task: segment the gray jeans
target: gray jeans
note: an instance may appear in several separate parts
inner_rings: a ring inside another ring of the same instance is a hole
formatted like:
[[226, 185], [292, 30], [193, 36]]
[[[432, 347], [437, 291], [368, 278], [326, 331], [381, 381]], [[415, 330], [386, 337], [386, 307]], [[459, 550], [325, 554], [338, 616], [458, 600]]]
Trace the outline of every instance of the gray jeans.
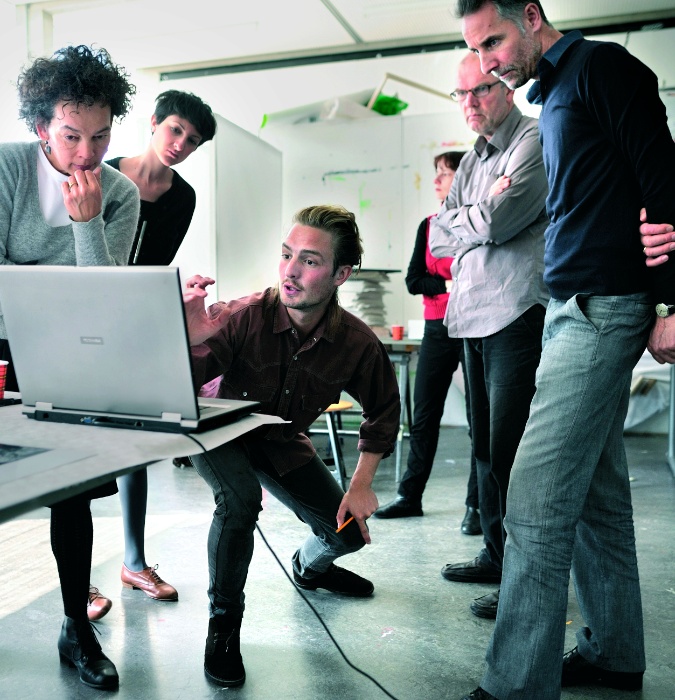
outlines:
[[580, 294], [566, 301], [551, 300], [547, 309], [542, 352], [530, 414], [515, 460], [508, 489], [505, 523], [507, 535], [498, 615], [487, 654], [488, 668], [480, 686], [502, 700], [560, 700], [570, 570], [573, 575], [577, 599], [585, 625], [577, 632], [578, 649], [584, 659], [608, 671], [640, 672], [645, 670], [643, 625], [628, 468], [623, 442], [623, 426], [628, 406], [632, 370], [644, 350], [655, 312], [647, 294], [612, 297]]
[[236, 440], [206, 453], [191, 458], [196, 470], [212, 489], [216, 506], [208, 538], [208, 555], [210, 580], [209, 591], [211, 615], [244, 615], [244, 588], [253, 551], [255, 525], [262, 506], [262, 487], [293, 511], [299, 519], [309, 525], [312, 532], [293, 556], [293, 569], [297, 574], [309, 578], [326, 571], [336, 558], [359, 550], [365, 544], [357, 524], [353, 522], [338, 534], [336, 530], [336, 515], [344, 492], [318, 456], [303, 466], [281, 477], [261, 452], [253, 452], [242, 440]]

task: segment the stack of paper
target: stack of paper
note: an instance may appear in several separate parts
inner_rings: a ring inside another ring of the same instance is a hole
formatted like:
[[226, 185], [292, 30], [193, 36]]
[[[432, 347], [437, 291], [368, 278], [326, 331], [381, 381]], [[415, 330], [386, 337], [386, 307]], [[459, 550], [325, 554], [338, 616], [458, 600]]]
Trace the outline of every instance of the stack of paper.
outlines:
[[361, 319], [370, 326], [383, 327], [387, 326], [384, 302], [384, 295], [388, 292], [384, 286], [389, 280], [388, 273], [383, 271], [362, 270], [350, 278], [340, 288], [340, 302], [343, 307]]

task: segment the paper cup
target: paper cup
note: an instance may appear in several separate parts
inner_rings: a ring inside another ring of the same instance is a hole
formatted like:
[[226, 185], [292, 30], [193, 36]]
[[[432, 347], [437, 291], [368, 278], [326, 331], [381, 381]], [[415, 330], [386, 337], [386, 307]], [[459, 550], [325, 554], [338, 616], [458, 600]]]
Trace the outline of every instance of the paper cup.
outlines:
[[397, 340], [403, 340], [404, 328], [402, 325], [392, 325], [391, 330], [392, 339]]

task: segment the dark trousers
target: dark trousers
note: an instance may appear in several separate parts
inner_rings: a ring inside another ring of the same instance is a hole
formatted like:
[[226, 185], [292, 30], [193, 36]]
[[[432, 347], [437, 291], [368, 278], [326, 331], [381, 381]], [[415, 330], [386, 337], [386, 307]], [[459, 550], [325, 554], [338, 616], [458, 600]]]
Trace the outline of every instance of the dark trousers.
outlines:
[[[438, 444], [440, 425], [447, 395], [454, 373], [461, 361], [464, 373], [467, 404], [467, 418], [470, 424], [467, 383], [463, 360], [463, 339], [449, 338], [443, 320], [426, 320], [423, 339], [420, 348], [414, 386], [414, 413], [410, 434], [410, 448], [406, 469], [398, 489], [398, 495], [412, 501], [421, 501], [423, 493], [431, 471]], [[466, 505], [478, 508], [478, 497], [475, 462], [472, 455], [466, 501]]]
[[241, 440], [235, 440], [205, 453], [190, 457], [195, 469], [212, 489], [216, 507], [208, 536], [209, 592], [211, 615], [230, 615], [241, 618], [245, 605], [244, 587], [253, 553], [255, 525], [262, 506], [262, 486], [295, 513], [312, 531], [294, 554], [292, 564], [294, 571], [301, 576], [310, 578], [327, 570], [336, 558], [360, 550], [365, 544], [357, 523], [353, 521], [341, 533], [336, 533], [336, 517], [344, 492], [318, 456], [314, 456], [308, 463], [282, 476], [278, 474], [265, 454]]
[[502, 568], [506, 533], [503, 527], [509, 478], [515, 455], [529, 415], [530, 404], [535, 391], [535, 376], [540, 357], [545, 308], [538, 304], [529, 309], [502, 330], [488, 337], [465, 339], [464, 353], [469, 386], [473, 448], [476, 459], [481, 527], [484, 535], [484, 547], [480, 554], [482, 560], [498, 569]]

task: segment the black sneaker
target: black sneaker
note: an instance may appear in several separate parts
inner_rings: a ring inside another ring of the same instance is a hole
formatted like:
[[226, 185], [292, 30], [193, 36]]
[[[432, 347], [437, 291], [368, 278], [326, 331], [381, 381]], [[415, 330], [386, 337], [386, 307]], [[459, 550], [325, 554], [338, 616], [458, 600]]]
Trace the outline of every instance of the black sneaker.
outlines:
[[372, 582], [356, 574], [338, 566], [332, 564], [326, 572], [310, 577], [302, 577], [294, 571], [293, 576], [296, 585], [301, 589], [315, 591], [318, 587], [340, 595], [354, 597], [367, 597], [373, 594], [374, 587]]
[[378, 518], [389, 519], [393, 518], [416, 517], [423, 516], [423, 511], [420, 502], [412, 501], [400, 496], [394, 500], [376, 510], [373, 515]]
[[625, 672], [605, 670], [587, 661], [578, 651], [578, 646], [564, 655], [561, 683], [561, 687], [592, 685], [628, 691], [636, 691], [642, 689], [643, 683], [643, 672]]
[[211, 680], [219, 685], [226, 687], [234, 687], [242, 685], [245, 680], [245, 671], [240, 651], [240, 636], [241, 618], [232, 618], [221, 614], [210, 618], [205, 650], [204, 665], [205, 674]]

